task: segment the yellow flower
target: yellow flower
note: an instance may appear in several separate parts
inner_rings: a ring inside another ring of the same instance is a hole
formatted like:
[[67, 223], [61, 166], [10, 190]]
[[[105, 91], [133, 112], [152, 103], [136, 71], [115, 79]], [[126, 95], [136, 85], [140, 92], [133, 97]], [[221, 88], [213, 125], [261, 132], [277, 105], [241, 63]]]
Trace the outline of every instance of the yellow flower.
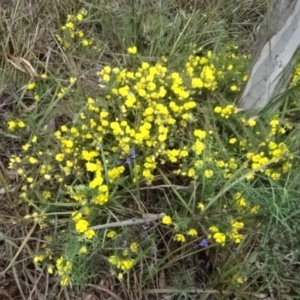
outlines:
[[238, 89], [236, 85], [233, 85], [230, 87], [231, 91], [237, 91]]
[[87, 252], [87, 250], [86, 246], [82, 246], [78, 251], [78, 254], [83, 254]]
[[256, 120], [252, 119], [249, 119], [247, 125], [248, 123], [248, 126], [252, 127], [256, 125]]
[[76, 16], [76, 18], [78, 21], [82, 21], [83, 19], [83, 15], [80, 13], [79, 12]]
[[270, 124], [270, 126], [274, 128], [275, 127], [279, 125], [279, 121], [275, 119], [273, 120], [271, 120], [269, 124]]
[[18, 127], [23, 128], [25, 127], [25, 123], [22, 121], [20, 121], [17, 123]]
[[191, 81], [192, 85], [192, 88], [202, 88], [203, 86], [203, 81], [199, 78], [192, 78], [192, 83]]
[[36, 164], [37, 163], [37, 159], [33, 157], [29, 157], [29, 162], [32, 164]]
[[14, 121], [10, 121], [6, 123], [8, 124], [8, 130], [10, 131], [14, 131], [17, 126], [17, 123]]
[[134, 259], [133, 259], [127, 258], [129, 259], [126, 259], [122, 261], [121, 262], [121, 269], [125, 271], [131, 270], [130, 269], [133, 267], [134, 263]]
[[167, 225], [171, 225], [172, 224], [172, 220], [170, 216], [167, 215], [163, 217], [162, 222], [163, 224]]
[[183, 234], [177, 234], [174, 236], [174, 240], [180, 242], [184, 243], [186, 240]]
[[251, 213], [253, 214], [257, 214], [260, 208], [260, 206], [259, 205], [255, 205], [255, 206], [251, 208]]
[[282, 165], [282, 169], [283, 173], [286, 173], [291, 169], [292, 165], [291, 163], [287, 162], [286, 163]]
[[236, 138], [232, 138], [230, 139], [229, 140], [229, 144], [234, 144], [238, 141], [237, 140]]
[[274, 180], [279, 180], [281, 176], [281, 174], [276, 172], [273, 172], [270, 177]]
[[138, 251], [139, 246], [137, 242], [132, 242], [130, 245], [130, 250], [135, 253], [139, 252]]
[[201, 211], [203, 211], [205, 207], [203, 203], [201, 202], [199, 202], [197, 207], [199, 207], [197, 208]]
[[33, 258], [33, 262], [36, 264], [42, 262], [44, 260], [44, 256], [42, 255], [38, 255]]
[[243, 284], [244, 283], [244, 279], [242, 277], [238, 277], [237, 276], [236, 281], [238, 284]]
[[188, 176], [190, 177], [194, 177], [196, 172], [195, 173], [195, 169], [192, 168], [188, 170]]
[[53, 265], [49, 265], [47, 268], [47, 272], [50, 274], [53, 274]]
[[77, 222], [78, 221], [82, 219], [82, 214], [80, 212], [76, 211], [72, 213], [72, 217], [73, 221]]
[[60, 281], [60, 284], [63, 286], [67, 286], [68, 285], [70, 280], [69, 276], [63, 276]]
[[133, 54], [133, 55], [137, 53], [137, 47], [135, 46], [131, 47], [130, 46], [127, 50], [129, 54]]
[[43, 191], [42, 196], [43, 194], [44, 199], [48, 199], [51, 198], [51, 192], [49, 191]]
[[67, 22], [69, 23], [66, 23], [65, 27], [69, 29], [74, 29], [74, 24], [71, 22]]
[[94, 199], [94, 203], [99, 205], [103, 205], [107, 202], [109, 197], [108, 193], [102, 193], [104, 194], [100, 194]]
[[188, 151], [186, 150], [181, 150], [179, 154], [179, 157], [187, 157], [188, 155]]
[[73, 77], [69, 77], [71, 78], [69, 80], [71, 84], [74, 84], [76, 82], [77, 78]]
[[244, 223], [242, 222], [240, 222], [232, 220], [231, 223], [232, 228], [235, 229], [240, 229], [244, 228]]
[[109, 238], [114, 238], [116, 235], [117, 234], [116, 231], [111, 230], [111, 231], [108, 232], [106, 236]]
[[248, 206], [247, 205], [247, 202], [244, 197], [240, 197], [236, 199], [236, 202], [237, 206], [244, 207]]
[[225, 162], [223, 160], [220, 160], [216, 161], [216, 166], [220, 168], [223, 168], [225, 166]]
[[45, 73], [41, 74], [40, 76], [42, 79], [46, 79], [47, 78], [47, 74]]
[[194, 136], [199, 138], [200, 139], [204, 139], [206, 136], [206, 132], [199, 129], [195, 129], [197, 130], [194, 130]]
[[214, 108], [214, 112], [219, 114], [220, 113], [222, 112], [222, 107], [218, 106]]
[[85, 34], [84, 33], [82, 30], [77, 30], [77, 34], [79, 38], [83, 38]]
[[212, 233], [220, 232], [219, 231], [219, 229], [215, 226], [211, 226], [211, 228], [210, 226], [208, 230]]
[[211, 178], [213, 175], [214, 174], [212, 170], [209, 169], [204, 171], [204, 176], [207, 178]]
[[27, 182], [32, 183], [34, 179], [32, 177], [28, 177], [26, 178]]
[[222, 245], [226, 244], [225, 243], [226, 238], [225, 234], [224, 234], [220, 232], [216, 232], [213, 236], [214, 240], [218, 243]]
[[30, 83], [27, 85], [27, 90], [31, 90], [35, 89], [36, 85], [36, 83], [34, 82]]
[[187, 234], [190, 236], [197, 236], [198, 233], [197, 233], [196, 229], [193, 229], [193, 228], [189, 230]]
[[200, 155], [201, 155], [203, 151], [205, 148], [205, 146], [203, 142], [202, 142], [198, 139], [197, 139], [192, 147], [192, 150], [196, 151], [195, 152], [195, 154]]
[[120, 280], [124, 279], [123, 278], [123, 273], [118, 273], [117, 278]]
[[90, 43], [87, 39], [83, 39], [85, 40], [82, 40], [82, 44], [83, 46], [87, 46], [91, 44]]
[[51, 175], [47, 174], [45, 174], [44, 177], [46, 180], [50, 180], [51, 179]]
[[203, 165], [203, 161], [201, 160], [197, 160], [196, 162], [195, 160], [194, 166], [197, 168], [201, 168]]
[[89, 225], [89, 223], [85, 220], [82, 219], [80, 220], [76, 223], [76, 230], [81, 233], [85, 232], [87, 229]]
[[84, 234], [87, 239], [92, 239], [95, 235], [95, 231], [91, 229], [86, 231], [85, 230]]
[[243, 235], [238, 233], [234, 230], [233, 232], [229, 234], [229, 237], [237, 244], [239, 244], [242, 240], [244, 237]]

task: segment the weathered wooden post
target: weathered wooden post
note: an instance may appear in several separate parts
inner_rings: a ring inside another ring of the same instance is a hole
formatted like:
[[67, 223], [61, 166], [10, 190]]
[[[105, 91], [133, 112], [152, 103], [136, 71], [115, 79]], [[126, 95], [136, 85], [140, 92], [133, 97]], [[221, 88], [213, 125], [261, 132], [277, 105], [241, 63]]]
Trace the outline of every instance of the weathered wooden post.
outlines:
[[249, 68], [249, 79], [239, 102], [239, 106], [247, 110], [252, 109], [260, 110], [286, 90], [288, 84], [290, 80], [295, 63], [294, 58], [297, 51], [300, 45], [300, 0], [272, 0], [268, 11], [259, 29], [256, 42], [255, 48], [252, 54], [252, 61]]

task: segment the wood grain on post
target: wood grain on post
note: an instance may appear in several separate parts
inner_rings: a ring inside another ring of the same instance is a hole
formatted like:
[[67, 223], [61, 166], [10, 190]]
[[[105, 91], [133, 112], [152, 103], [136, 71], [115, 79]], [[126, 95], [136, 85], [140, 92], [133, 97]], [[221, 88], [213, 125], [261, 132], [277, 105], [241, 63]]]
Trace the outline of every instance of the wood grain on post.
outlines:
[[300, 0], [273, 0], [270, 5], [270, 8], [261, 25], [258, 33], [255, 47], [252, 56], [252, 61], [249, 68], [249, 79], [239, 102], [240, 107], [246, 109], [261, 109], [283, 92], [284, 92], [288, 85], [294, 68], [295, 61], [293, 59], [300, 45]]

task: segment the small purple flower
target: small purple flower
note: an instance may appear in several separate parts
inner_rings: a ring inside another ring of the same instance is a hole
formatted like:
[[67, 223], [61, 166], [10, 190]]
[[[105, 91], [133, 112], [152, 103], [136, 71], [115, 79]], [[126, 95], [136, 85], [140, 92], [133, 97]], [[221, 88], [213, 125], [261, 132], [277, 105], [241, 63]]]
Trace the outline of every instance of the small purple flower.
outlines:
[[127, 159], [125, 161], [126, 164], [130, 164], [132, 161], [130, 157], [127, 157]]
[[136, 153], [134, 148], [131, 148], [130, 151], [130, 155], [131, 159], [135, 159], [133, 158], [137, 157], [137, 153]]
[[100, 71], [101, 70], [101, 66], [98, 64], [97, 63], [94, 67], [94, 68], [96, 71]]
[[147, 238], [147, 234], [145, 233], [141, 233], [140, 238], [142, 239], [140, 240], [145, 240]]
[[202, 239], [199, 244], [199, 246], [203, 247], [204, 248], [209, 246], [209, 244], [207, 240], [206, 239]]
[[121, 165], [122, 163], [122, 161], [118, 159], [115, 161], [116, 165]]

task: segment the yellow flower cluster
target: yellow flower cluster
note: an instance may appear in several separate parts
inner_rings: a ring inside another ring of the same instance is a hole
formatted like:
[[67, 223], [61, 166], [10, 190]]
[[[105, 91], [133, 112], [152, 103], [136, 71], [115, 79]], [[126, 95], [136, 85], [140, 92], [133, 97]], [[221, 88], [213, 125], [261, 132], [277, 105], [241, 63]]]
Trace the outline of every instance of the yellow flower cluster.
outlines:
[[228, 235], [231, 240], [238, 244], [242, 241], [244, 237], [243, 234], [239, 233], [239, 229], [240, 230], [244, 228], [244, 224], [243, 222], [239, 222], [234, 220], [231, 220], [231, 231]]
[[33, 260], [34, 263], [37, 264], [44, 261], [44, 257], [45, 259], [44, 255], [38, 255], [34, 257]]
[[[208, 238], [213, 239], [217, 243], [224, 246], [227, 240], [231, 241], [237, 244], [239, 244], [245, 237], [240, 231], [244, 229], [245, 223], [231, 218], [229, 226], [230, 227], [226, 226], [223, 232], [220, 231], [218, 226], [209, 226], [209, 232]], [[233, 195], [234, 202], [230, 202], [230, 207], [226, 208], [232, 212], [232, 211], [236, 210], [239, 214], [240, 218], [244, 216], [249, 216], [249, 214], [257, 214], [260, 208], [260, 205], [251, 205], [241, 193], [239, 191]], [[198, 208], [203, 211], [204, 205], [201, 203], [199, 203]]]
[[191, 85], [193, 89], [200, 89], [205, 88], [205, 89], [214, 91], [217, 87], [218, 84], [217, 79], [217, 75], [219, 75], [213, 63], [211, 63], [212, 53], [211, 51], [208, 51], [206, 56], [201, 57], [196, 55], [191, 55], [186, 65], [186, 70], [191, 79]]
[[60, 282], [62, 286], [66, 286], [69, 284], [70, 280], [70, 276], [72, 272], [72, 263], [63, 257], [59, 257], [61, 258], [57, 259], [56, 264], [57, 273], [60, 279]]
[[[111, 204], [120, 187], [133, 183], [150, 184], [159, 179], [161, 169], [168, 176], [184, 176], [187, 182], [200, 178], [199, 182], [211, 181], [216, 178], [225, 181], [233, 176], [238, 168], [250, 174], [246, 179], [251, 180], [259, 172], [274, 180], [278, 180], [293, 167], [289, 147], [278, 138], [292, 128], [287, 125], [282, 126], [279, 117], [270, 119], [267, 137], [263, 143], [257, 145], [255, 141], [245, 137], [239, 131], [244, 128], [256, 134], [259, 121], [254, 119], [238, 118], [238, 108], [232, 104], [222, 107], [217, 105], [214, 109], [215, 116], [222, 125], [226, 126], [227, 120], [236, 118], [240, 125], [235, 133], [230, 132], [225, 138], [215, 130], [209, 130], [213, 125], [198, 121], [199, 113], [199, 98], [221, 88], [232, 94], [240, 89], [238, 77], [243, 78], [237, 63], [237, 57], [231, 53], [228, 62], [221, 62], [218, 56], [209, 51], [203, 55], [191, 55], [180, 73], [169, 69], [162, 63], [153, 63], [143, 62], [137, 67], [130, 69], [105, 66], [97, 72], [104, 96], [99, 98], [88, 98], [72, 124], [63, 125], [54, 133], [55, 147], [36, 152], [37, 136], [32, 136], [28, 142], [22, 146], [23, 152], [21, 156], [11, 156], [9, 168], [15, 169], [24, 183], [21, 189], [21, 198], [32, 206], [35, 201], [50, 210], [51, 202], [56, 204], [60, 201], [73, 209], [68, 212], [75, 225], [76, 232], [82, 234], [78, 239], [84, 241], [95, 237], [95, 232], [89, 229], [90, 225], [103, 216], [104, 207]], [[244, 239], [243, 230], [247, 224], [230, 216], [227, 225], [209, 227], [210, 239], [223, 246], [228, 240], [238, 244]], [[109, 256], [109, 263], [121, 272], [128, 272], [134, 265], [134, 258], [142, 245], [133, 240], [127, 248], [123, 249], [122, 255], [117, 254]], [[177, 215], [174, 228], [170, 228], [174, 221], [167, 215], [161, 219], [163, 230], [174, 230], [173, 240], [183, 243], [190, 237], [199, 236], [196, 228], [178, 231], [183, 228], [177, 227]], [[77, 26], [87, 14], [83, 11], [76, 15], [68, 16], [67, 23], [62, 27], [64, 37], [85, 39], [84, 34], [77, 30]], [[241, 193], [236, 193], [233, 198], [231, 209], [243, 214], [259, 212], [259, 206], [252, 206]], [[73, 263], [62, 257], [56, 261], [56, 267], [62, 286], [69, 283]], [[7, 123], [9, 132], [26, 125], [15, 120]], [[118, 242], [115, 231], [108, 231], [108, 244]], [[69, 87], [62, 87], [57, 94], [57, 98], [63, 98]], [[70, 40], [59, 37], [66, 50], [70, 47]], [[44, 226], [41, 214], [33, 213], [32, 217]], [[197, 206], [204, 215], [206, 202], [202, 200]], [[137, 48], [133, 46], [128, 49], [129, 54], [137, 55]], [[43, 254], [34, 258], [35, 263], [43, 262]], [[75, 84], [76, 78], [70, 78], [70, 86]], [[83, 254], [88, 249], [80, 247], [79, 253]], [[219, 147], [219, 140], [224, 141], [224, 147]], [[91, 212], [100, 211], [97, 216]], [[26, 87], [34, 89], [35, 85]]]
[[[124, 244], [123, 244], [121, 253], [114, 253], [116, 254], [110, 256], [108, 260], [111, 265], [119, 271], [118, 278], [121, 280], [123, 277], [124, 272], [128, 272], [129, 271], [133, 268], [135, 261], [133, 257], [138, 255], [140, 248], [140, 244], [136, 241], [132, 241], [129, 245], [129, 246], [124, 248]], [[114, 231], [110, 231], [107, 235], [107, 237], [113, 238], [116, 234], [116, 232]], [[116, 243], [119, 241], [115, 241]]]
[[111, 255], [108, 260], [110, 264], [119, 269], [123, 271], [127, 271], [131, 270], [134, 265], [134, 259], [130, 258], [120, 258], [114, 255]]
[[88, 229], [89, 224], [86, 220], [82, 219], [77, 219], [76, 222], [76, 230], [81, 233], [83, 233], [86, 238], [88, 239], [92, 239], [94, 237], [95, 233], [95, 231], [91, 229]]
[[230, 104], [223, 108], [219, 106], [216, 106], [214, 110], [215, 113], [220, 114], [222, 118], [229, 119], [230, 116], [235, 114], [239, 111], [238, 110], [234, 105]]
[[[292, 165], [293, 156], [291, 155], [287, 145], [284, 143], [276, 143], [276, 140], [293, 127], [287, 123], [282, 127], [279, 120], [275, 115], [269, 122], [269, 132], [266, 141], [255, 145], [250, 139], [245, 138], [240, 140], [236, 137], [231, 137], [227, 143], [234, 146], [236, 150], [236, 157], [232, 157], [227, 161], [214, 157], [215, 167], [223, 170], [223, 177], [226, 179], [232, 178], [233, 171], [242, 166], [244, 169], [249, 171], [248, 180], [253, 180], [256, 172], [263, 172], [267, 176], [273, 180], [279, 180], [282, 173], [287, 173], [290, 169]], [[215, 113], [226, 119], [237, 114], [239, 110], [233, 105], [228, 105], [224, 108], [217, 106], [213, 109]], [[246, 120], [243, 116], [236, 119], [241, 123], [241, 128], [251, 128], [256, 126], [257, 122], [254, 118]], [[261, 134], [254, 129], [253, 128], [254, 134]], [[225, 151], [222, 155], [223, 156], [227, 157]], [[241, 153], [245, 153], [241, 160]], [[217, 156], [221, 156], [221, 155], [218, 151]], [[251, 170], [255, 172], [250, 172]]]
[[[174, 241], [177, 241], [183, 243], [186, 241], [186, 237], [182, 233], [178, 233], [174, 235]], [[173, 222], [170, 216], [167, 215], [162, 218], [162, 223], [168, 226], [173, 224]], [[186, 234], [189, 236], [194, 237], [196, 237], [198, 234], [197, 230], [194, 228], [192, 228], [188, 230]]]
[[214, 226], [209, 227], [209, 229], [210, 235], [209, 233], [208, 238], [212, 238], [214, 241], [222, 246], [224, 246], [227, 239], [226, 237], [227, 237], [235, 243], [239, 243], [243, 240], [244, 236], [238, 231], [244, 228], [244, 223], [233, 220], [231, 222], [231, 230], [225, 234], [218, 229], [218, 227]]
[[226, 237], [226, 235], [224, 233], [220, 232], [218, 228], [216, 226], [212, 226], [208, 228], [210, 229], [209, 230], [210, 234], [209, 233], [208, 238], [213, 238], [214, 241], [219, 244], [223, 246], [225, 245]]
[[56, 38], [63, 47], [64, 50], [70, 49], [72, 45], [72, 40], [77, 39], [81, 44], [84, 47], [92, 46], [94, 43], [94, 39], [92, 38], [87, 38], [87, 34], [82, 30], [80, 28], [80, 24], [84, 19], [87, 15], [87, 11], [85, 9], [81, 9], [77, 14], [73, 15], [69, 15], [68, 14], [67, 19], [65, 24], [61, 26], [61, 34], [56, 34], [55, 36]]
[[22, 121], [16, 121], [10, 120], [12, 121], [8, 121], [7, 124], [8, 129], [10, 132], [14, 132], [17, 128], [24, 128], [26, 126], [24, 122]]
[[[178, 233], [174, 235], [174, 241], [180, 242], [182, 243], [186, 242], [186, 238], [184, 234], [180, 233]], [[189, 236], [193, 237], [197, 237], [198, 233], [196, 229], [192, 228], [191, 229], [190, 228], [186, 234]]]

